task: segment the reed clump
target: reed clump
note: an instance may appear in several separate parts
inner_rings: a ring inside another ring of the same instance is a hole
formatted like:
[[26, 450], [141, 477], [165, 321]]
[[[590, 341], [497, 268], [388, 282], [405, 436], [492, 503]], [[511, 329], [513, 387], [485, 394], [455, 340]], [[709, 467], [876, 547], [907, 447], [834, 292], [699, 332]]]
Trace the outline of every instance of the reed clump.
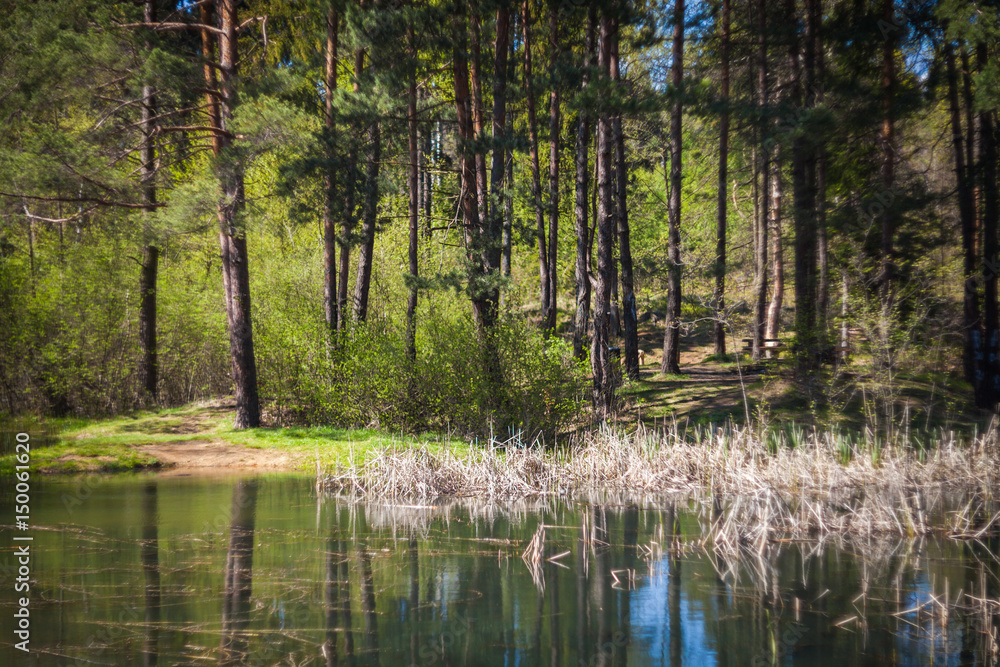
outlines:
[[[886, 443], [873, 436], [848, 437], [837, 432], [803, 431], [790, 441], [749, 428], [731, 425], [686, 431], [673, 426], [654, 431], [641, 426], [631, 433], [604, 428], [557, 447], [496, 440], [469, 450], [432, 452], [424, 447], [394, 447], [321, 476], [323, 489], [373, 499], [408, 501], [446, 497], [508, 501], [530, 497], [615, 492], [643, 495], [686, 494], [711, 500], [720, 514], [713, 519], [711, 533], [721, 542], [758, 544], [780, 535], [853, 534], [896, 534], [913, 536], [938, 531], [961, 538], [982, 536], [1000, 523], [992, 513], [1000, 459], [997, 427], [961, 442], [954, 434], [942, 434], [934, 443], [916, 445], [902, 439]], [[960, 493], [965, 510], [947, 515], [955, 495]]]

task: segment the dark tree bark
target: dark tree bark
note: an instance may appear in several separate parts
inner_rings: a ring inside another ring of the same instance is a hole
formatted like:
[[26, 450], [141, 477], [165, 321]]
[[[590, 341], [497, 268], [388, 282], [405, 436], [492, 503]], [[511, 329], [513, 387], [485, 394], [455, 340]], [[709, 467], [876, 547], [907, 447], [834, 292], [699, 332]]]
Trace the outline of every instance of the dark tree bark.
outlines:
[[[798, 361], [800, 370], [808, 370], [818, 363], [816, 325], [816, 151], [811, 138], [801, 131], [792, 142], [792, 171], [794, 210], [795, 290], [796, 315], [795, 320], [796, 341], [798, 346]], [[793, 87], [794, 99], [802, 109], [809, 109], [814, 105], [815, 43], [814, 37], [819, 18], [819, 0], [807, 0], [802, 63], [803, 76], [801, 83]], [[798, 49], [798, 39], [792, 38], [790, 48]]]
[[715, 314], [714, 331], [714, 353], [721, 358], [726, 354], [726, 334], [723, 316], [725, 305], [726, 256], [728, 175], [729, 111], [729, 94], [730, 0], [723, 0], [721, 12], [721, 94], [723, 109], [720, 115], [719, 169], [718, 177], [715, 282], [714, 305]]
[[[615, 230], [612, 164], [613, 131], [611, 119], [607, 109], [602, 109], [598, 119], [597, 153], [596, 157], [598, 209], [595, 221], [597, 241], [597, 269], [594, 294], [594, 331], [591, 356], [594, 402], [595, 408], [606, 418], [612, 410], [614, 398], [613, 372], [609, 350], [610, 336], [611, 299], [614, 235]], [[607, 75], [610, 62], [610, 45], [614, 38], [614, 20], [605, 13], [601, 18], [598, 66], [601, 73]]]
[[[358, 182], [360, 178], [358, 167], [358, 145], [359, 141], [356, 137], [351, 139], [344, 192], [344, 210], [341, 237], [338, 295], [338, 326], [342, 331], [346, 326], [348, 311], [348, 290], [351, 248], [354, 242], [354, 235], [357, 222], [357, 208]], [[365, 49], [358, 49], [355, 54], [355, 61], [353, 90], [356, 95], [360, 91], [361, 79], [364, 73], [366, 53]], [[356, 310], [358, 304], [355, 300], [354, 309]]]
[[[558, 256], [559, 178], [560, 126], [560, 91], [558, 81], [553, 81], [550, 96], [550, 151], [549, 174], [549, 219], [548, 258], [548, 307], [543, 316], [543, 328], [547, 331], [554, 331], [556, 326], [557, 312], [558, 280], [557, 260]], [[551, 57], [551, 70], [556, 71], [559, 52], [558, 22], [555, 5], [550, 10], [549, 21]]]
[[[896, 85], [895, 66], [894, 60], [896, 48], [895, 30], [885, 31], [882, 58], [881, 81], [881, 104], [882, 116], [879, 137], [882, 160], [880, 167], [880, 181], [883, 193], [891, 193], [895, 185], [895, 145], [894, 102]], [[881, 263], [879, 277], [879, 285], [882, 311], [880, 325], [880, 334], [883, 345], [888, 346], [892, 329], [895, 273], [893, 257], [894, 253], [895, 215], [893, 207], [890, 203], [881, 215], [880, 253]], [[883, 13], [882, 20], [889, 25], [894, 25], [894, 0], [883, 0]]]
[[964, 333], [963, 366], [966, 380], [975, 387], [978, 383], [977, 372], [979, 364], [975, 354], [980, 323], [978, 295], [976, 284], [975, 224], [974, 202], [961, 118], [954, 50], [951, 42], [945, 41], [944, 48], [946, 66], [948, 93], [959, 210], [962, 234], [963, 260], [963, 323]]
[[550, 283], [548, 272], [549, 268], [544, 213], [544, 208], [541, 201], [540, 168], [539, 160], [538, 137], [535, 93], [533, 88], [531, 51], [530, 6], [527, 0], [522, 5], [523, 46], [524, 54], [524, 83], [526, 92], [529, 138], [529, 148], [532, 174], [531, 191], [536, 220], [536, 232], [538, 248], [540, 279], [540, 312], [542, 316], [541, 323], [542, 329], [546, 328], [545, 316], [549, 311]]
[[[484, 130], [484, 109], [482, 95], [482, 73], [480, 38], [481, 29], [478, 3], [473, 3], [471, 7], [471, 48], [470, 73], [472, 88], [472, 103], [474, 135], [478, 142], [483, 136]], [[490, 220], [489, 213], [486, 155], [478, 146], [475, 155], [478, 203], [481, 220]]]
[[337, 67], [339, 28], [339, 15], [331, 3], [327, 16], [327, 37], [325, 53], [325, 125], [330, 149], [324, 183], [325, 195], [323, 216], [324, 230], [324, 315], [331, 337], [336, 333], [338, 325], [337, 272], [336, 256], [337, 244], [336, 226], [338, 219], [336, 183], [337, 169], [333, 153], [335, 125], [333, 95], [337, 87]]
[[411, 282], [407, 305], [406, 352], [411, 362], [416, 359], [416, 311], [418, 300], [418, 292], [417, 279], [419, 274], [418, 255], [419, 209], [420, 204], [418, 183], [419, 171], [419, 155], [417, 131], [417, 92], [416, 81], [417, 55], [412, 24], [408, 30], [409, 54], [411, 61], [408, 89], [408, 133], [409, 167], [408, 183], [409, 189], [409, 245], [408, 249], [409, 273]]
[[381, 129], [378, 121], [374, 119], [368, 130], [368, 165], [365, 184], [365, 197], [362, 214], [362, 225], [354, 299], [354, 318], [357, 323], [365, 322], [367, 318], [375, 237], [378, 219], [379, 179], [381, 156]]
[[[469, 291], [477, 324], [483, 332], [494, 325], [497, 315], [498, 292], [494, 286], [488, 284], [490, 271], [489, 256], [490, 241], [483, 232], [478, 204], [478, 185], [474, 143], [475, 136], [469, 82], [469, 71], [466, 53], [467, 33], [463, 2], [456, 0], [454, 18], [455, 33], [453, 59], [458, 153], [460, 166], [460, 206], [463, 218], [463, 226], [472, 272], [469, 278]], [[497, 359], [488, 359], [487, 364], [494, 380], [498, 378], [498, 369], [495, 365]]]
[[[505, 184], [503, 198], [503, 214], [501, 252], [501, 273], [504, 278], [509, 278], [511, 274], [511, 261], [513, 210], [513, 148], [508, 135], [508, 140], [504, 154], [505, 166]], [[508, 41], [507, 72], [507, 82], [515, 81], [515, 41], [512, 36]], [[509, 16], [509, 22], [508, 35], [516, 35], [516, 15], [508, 10]], [[513, 128], [513, 111], [509, 111], [512, 116], [509, 126]]]
[[[631, 252], [627, 194], [629, 174], [625, 151], [625, 141], [621, 112], [614, 114], [613, 127], [615, 146], [615, 157], [616, 223], [618, 235], [621, 270], [622, 302], [622, 319], [624, 338], [624, 354], [625, 368], [629, 377], [634, 380], [639, 380], [639, 366], [637, 320], [633, 274], [633, 264]], [[612, 79], [619, 87], [621, 78], [619, 56], [618, 24], [616, 19], [614, 30], [615, 38], [611, 44], [610, 69]]]
[[[143, 201], [147, 208], [144, 212], [143, 234], [145, 242], [140, 277], [139, 335], [142, 352], [140, 375], [147, 398], [155, 402], [157, 398], [158, 369], [157, 332], [157, 280], [159, 249], [152, 241], [149, 218], [157, 202], [157, 194], [155, 181], [156, 157], [154, 138], [156, 127], [156, 98], [152, 87], [147, 83], [142, 87], [143, 102], [141, 112], [141, 124], [143, 136], [140, 171]], [[156, 22], [155, 0], [145, 0], [144, 19], [147, 24]], [[150, 51], [153, 45], [147, 40], [146, 47]]]
[[[576, 259], [575, 272], [576, 294], [576, 311], [573, 344], [575, 357], [582, 360], [585, 355], [589, 327], [591, 291], [590, 272], [590, 233], [588, 219], [588, 211], [590, 127], [590, 119], [585, 106], [579, 111], [575, 159], [575, 199], [574, 204], [576, 235]], [[589, 85], [589, 71], [594, 65], [595, 34], [596, 26], [596, 10], [592, 5], [588, 11], [588, 20], [586, 36], [584, 70], [582, 78], [582, 91], [586, 91]]]
[[235, 429], [259, 427], [260, 416], [252, 326], [247, 244], [241, 218], [244, 206], [244, 189], [243, 166], [230, 151], [232, 139], [227, 127], [232, 118], [237, 98], [236, 92], [237, 68], [237, 32], [238, 20], [235, 0], [218, 0], [216, 4], [219, 14], [221, 27], [218, 67], [221, 76], [219, 88], [219, 125], [213, 133], [220, 165], [218, 172], [222, 194], [218, 209], [219, 233], [231, 357], [231, 366], [236, 402]]
[[[767, 16], [765, 0], [757, 0], [757, 84], [758, 108], [760, 119], [758, 128], [760, 144], [757, 148], [755, 171], [756, 194], [755, 199], [755, 230], [754, 251], [755, 265], [753, 290], [755, 303], [752, 331], [752, 357], [755, 362], [760, 360], [764, 346], [768, 283], [768, 234], [767, 219], [771, 145], [770, 135], [767, 45]], [[795, 6], [791, 3], [786, 3], [793, 13]]]
[[[829, 324], [830, 292], [829, 256], [827, 220], [827, 197], [826, 193], [827, 173], [827, 152], [822, 137], [817, 149], [816, 180], [816, 217], [818, 277], [816, 307], [817, 311], [817, 326], [819, 341], [824, 348], [830, 340]], [[825, 59], [820, 26], [817, 26], [814, 38], [816, 45], [816, 61], [817, 75], [816, 88], [817, 104], [822, 105], [824, 101]]]
[[[998, 306], [998, 227], [1000, 223], [1000, 201], [997, 178], [997, 140], [995, 132], [995, 109], [986, 108], [979, 111], [979, 130], [980, 152], [979, 171], [981, 176], [982, 206], [981, 220], [983, 245], [983, 278], [984, 282], [983, 305], [985, 362], [977, 398], [981, 405], [995, 407], [1000, 400], [1000, 310]], [[987, 64], [987, 46], [981, 42], [977, 46], [977, 65], [980, 72], [985, 71]]]
[[507, 123], [507, 98], [508, 60], [510, 46], [511, 14], [509, 6], [503, 5], [496, 12], [496, 35], [494, 53], [493, 117], [492, 122], [493, 144], [490, 168], [490, 188], [489, 215], [491, 236], [502, 236], [500, 268], [503, 276], [510, 276], [510, 230], [505, 213], [507, 198], [507, 190], [512, 183], [507, 178], [507, 153], [509, 146]]
[[682, 170], [682, 116], [683, 110], [680, 92], [683, 80], [684, 0], [675, 0], [673, 22], [671, 82], [676, 98], [672, 104], [670, 134], [670, 188], [668, 206], [668, 300], [661, 372], [679, 374], [681, 295], [680, 229]]

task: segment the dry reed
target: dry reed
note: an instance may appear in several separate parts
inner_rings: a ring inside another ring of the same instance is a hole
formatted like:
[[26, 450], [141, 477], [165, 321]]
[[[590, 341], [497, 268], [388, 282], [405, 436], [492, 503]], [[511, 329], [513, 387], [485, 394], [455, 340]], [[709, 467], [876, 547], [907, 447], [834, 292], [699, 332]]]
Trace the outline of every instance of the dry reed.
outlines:
[[[676, 427], [655, 431], [641, 427], [629, 434], [604, 428], [558, 449], [499, 440], [470, 450], [433, 453], [423, 447], [390, 447], [369, 458], [321, 476], [324, 490], [389, 502], [409, 502], [445, 497], [508, 501], [525, 498], [614, 492], [640, 495], [693, 494], [723, 508], [711, 521], [709, 533], [716, 545], [760, 545], [779, 536], [843, 534], [895, 534], [913, 536], [939, 531], [961, 539], [979, 538], [998, 528], [1000, 517], [991, 514], [1000, 453], [996, 428], [963, 443], [952, 434], [943, 436], [932, 448], [918, 448], [902, 442], [882, 443], [874, 439], [850, 439], [836, 433], [800, 432], [791, 444], [762, 436], [752, 429], [735, 426], [683, 433]], [[958, 492], [970, 500], [963, 511], [947, 518], [944, 499]]]

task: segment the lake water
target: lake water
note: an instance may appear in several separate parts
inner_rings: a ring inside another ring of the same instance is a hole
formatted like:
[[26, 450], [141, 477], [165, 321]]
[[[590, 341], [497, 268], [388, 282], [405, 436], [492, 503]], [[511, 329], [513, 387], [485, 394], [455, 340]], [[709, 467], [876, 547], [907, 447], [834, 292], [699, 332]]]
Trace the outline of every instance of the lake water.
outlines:
[[[778, 543], [764, 553], [718, 554], [699, 542], [711, 514], [693, 500], [550, 500], [505, 506], [446, 503], [391, 505], [317, 497], [311, 479], [293, 476], [213, 477], [128, 476], [34, 479], [32, 490], [31, 654], [13, 649], [14, 575], [10, 530], [5, 530], [0, 645], [3, 665], [214, 664], [289, 665], [772, 665], [986, 665], [993, 657], [982, 641], [996, 619], [953, 609], [946, 614], [930, 598], [957, 600], [963, 591], [998, 598], [998, 543], [960, 543], [945, 538], [856, 544]], [[521, 559], [541, 523], [547, 526], [539, 562]], [[14, 512], [5, 501], [4, 517]]]

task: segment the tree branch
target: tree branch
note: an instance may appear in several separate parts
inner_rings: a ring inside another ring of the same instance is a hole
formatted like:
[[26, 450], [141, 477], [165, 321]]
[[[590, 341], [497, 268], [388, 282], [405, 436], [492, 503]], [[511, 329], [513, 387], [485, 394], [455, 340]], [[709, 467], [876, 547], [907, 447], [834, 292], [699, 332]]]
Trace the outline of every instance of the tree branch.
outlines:
[[105, 207], [114, 207], [130, 209], [144, 209], [165, 207], [165, 204], [160, 203], [151, 205], [140, 203], [123, 202], [108, 200], [92, 197], [49, 197], [19, 193], [11, 193], [0, 191], [0, 196], [16, 199], [28, 199], [38, 201], [44, 201], [68, 203], [91, 203], [96, 206]]

